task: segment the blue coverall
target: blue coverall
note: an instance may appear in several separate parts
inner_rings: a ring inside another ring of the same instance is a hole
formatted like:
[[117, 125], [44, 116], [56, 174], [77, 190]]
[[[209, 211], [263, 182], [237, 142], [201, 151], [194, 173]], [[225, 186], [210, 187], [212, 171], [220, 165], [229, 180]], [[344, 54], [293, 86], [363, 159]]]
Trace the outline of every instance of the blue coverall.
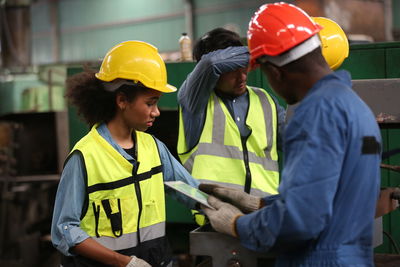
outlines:
[[271, 250], [277, 253], [276, 266], [373, 266], [373, 249], [372, 245], [373, 225], [376, 204], [379, 192], [380, 181], [381, 141], [380, 131], [373, 114], [368, 107], [351, 88], [351, 76], [345, 71], [338, 71], [324, 77], [313, 86], [297, 108], [286, 128], [283, 143], [284, 163], [278, 195], [264, 198], [268, 205], [256, 212], [240, 217], [236, 223], [237, 231], [242, 245], [252, 250], [263, 251]]

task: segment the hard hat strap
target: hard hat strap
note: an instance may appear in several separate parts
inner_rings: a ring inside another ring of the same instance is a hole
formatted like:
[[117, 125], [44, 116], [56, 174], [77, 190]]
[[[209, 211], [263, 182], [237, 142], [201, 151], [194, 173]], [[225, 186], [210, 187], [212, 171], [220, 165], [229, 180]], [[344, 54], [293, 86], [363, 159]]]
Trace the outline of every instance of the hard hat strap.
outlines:
[[103, 82], [104, 89], [107, 91], [112, 92], [116, 91], [118, 89], [122, 86], [124, 85], [137, 86], [141, 84], [140, 82], [136, 81], [129, 80], [123, 79], [116, 79], [110, 82]]

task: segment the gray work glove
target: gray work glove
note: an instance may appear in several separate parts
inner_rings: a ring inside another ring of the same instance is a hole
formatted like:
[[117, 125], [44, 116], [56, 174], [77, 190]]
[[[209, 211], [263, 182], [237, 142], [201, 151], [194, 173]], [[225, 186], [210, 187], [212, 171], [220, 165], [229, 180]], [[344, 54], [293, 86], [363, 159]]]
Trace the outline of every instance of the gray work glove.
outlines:
[[136, 257], [137, 256], [131, 256], [132, 258], [126, 267], [150, 267], [152, 266], [145, 261], [141, 259]]
[[228, 203], [222, 201], [212, 196], [208, 196], [208, 202], [211, 206], [215, 208], [215, 210], [202, 205], [200, 206], [208, 218], [213, 228], [218, 232], [224, 233], [232, 236], [237, 237], [236, 226], [236, 219], [244, 214], [237, 208]]
[[213, 184], [201, 183], [198, 188], [202, 191], [215, 196], [222, 200], [230, 203], [239, 208], [242, 212], [246, 213], [250, 213], [259, 209], [264, 206], [264, 202], [263, 202], [262, 198], [248, 194], [240, 190], [232, 188], [220, 186], [221, 185]]

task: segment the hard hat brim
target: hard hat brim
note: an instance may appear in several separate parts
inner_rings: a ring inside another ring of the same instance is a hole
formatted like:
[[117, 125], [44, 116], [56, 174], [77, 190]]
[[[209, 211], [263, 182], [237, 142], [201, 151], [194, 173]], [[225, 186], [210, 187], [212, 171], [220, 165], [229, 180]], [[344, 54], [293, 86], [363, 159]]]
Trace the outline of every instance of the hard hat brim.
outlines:
[[177, 91], [177, 88], [169, 84], [168, 83], [164, 89], [154, 89], [165, 93], [169, 93]]

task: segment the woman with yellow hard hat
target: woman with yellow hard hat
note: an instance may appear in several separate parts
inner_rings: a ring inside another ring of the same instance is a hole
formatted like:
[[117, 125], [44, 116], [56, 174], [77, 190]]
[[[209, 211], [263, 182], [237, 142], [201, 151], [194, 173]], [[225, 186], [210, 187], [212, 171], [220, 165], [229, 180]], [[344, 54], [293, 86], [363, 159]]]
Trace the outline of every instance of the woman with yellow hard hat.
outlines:
[[[56, 197], [51, 233], [53, 245], [63, 253], [62, 266], [171, 266], [171, 257], [165, 234], [165, 202], [163, 182], [169, 180], [181, 180], [195, 187], [199, 185], [174, 158], [163, 143], [151, 135], [144, 132], [151, 126], [160, 114], [157, 103], [162, 93], [174, 92], [176, 88], [168, 84], [165, 65], [156, 48], [148, 43], [137, 41], [126, 41], [115, 46], [106, 54], [99, 72], [87, 71], [68, 78], [66, 97], [77, 109], [91, 128], [90, 132], [75, 145], [65, 163]], [[193, 202], [180, 196], [189, 208], [194, 208]]]

